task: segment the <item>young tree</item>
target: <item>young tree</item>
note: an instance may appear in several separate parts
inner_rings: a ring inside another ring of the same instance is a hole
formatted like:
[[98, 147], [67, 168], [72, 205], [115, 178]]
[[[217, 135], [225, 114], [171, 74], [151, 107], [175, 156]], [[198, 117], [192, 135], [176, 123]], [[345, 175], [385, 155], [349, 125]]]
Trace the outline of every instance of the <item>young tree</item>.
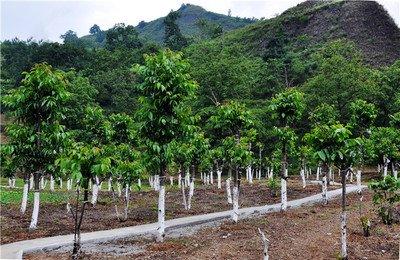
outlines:
[[233, 208], [232, 215], [232, 219], [236, 222], [238, 221], [239, 197], [239, 191], [241, 175], [244, 166], [248, 165], [251, 159], [251, 153], [249, 150], [249, 145], [254, 136], [254, 129], [251, 128], [253, 123], [251, 119], [251, 115], [244, 105], [234, 101], [231, 101], [218, 107], [215, 115], [211, 116], [209, 120], [214, 129], [220, 129], [223, 140], [221, 146], [223, 150], [225, 162], [229, 163], [229, 170], [230, 174], [234, 169], [234, 185], [232, 195]]
[[[63, 105], [69, 96], [66, 88], [67, 84], [62, 71], [55, 70], [49, 65], [42, 63], [34, 66], [30, 72], [24, 72], [25, 77], [20, 87], [12, 90], [2, 98], [2, 103], [9, 109], [13, 122], [7, 128], [6, 132], [8, 136], [10, 145], [14, 160], [15, 167], [20, 169], [24, 172], [34, 174], [34, 205], [30, 229], [36, 229], [39, 213], [40, 191], [40, 179], [45, 173], [54, 171], [54, 163], [56, 158], [64, 146], [67, 137], [64, 131], [64, 126], [60, 124], [60, 120], [65, 116], [65, 110]], [[22, 198], [26, 199], [27, 186], [29, 176], [25, 180], [24, 194]]]
[[165, 188], [164, 183], [168, 165], [171, 160], [168, 147], [174, 139], [179, 138], [178, 133], [180, 133], [182, 128], [182, 122], [185, 121], [188, 115], [183, 112], [188, 111], [183, 108], [186, 100], [192, 97], [197, 86], [195, 82], [191, 79], [188, 73], [189, 65], [182, 57], [182, 53], [175, 53], [169, 50], [165, 50], [157, 54], [145, 55], [145, 65], [136, 65], [133, 70], [142, 77], [143, 83], [138, 86], [138, 89], [141, 93], [140, 101], [142, 105], [137, 114], [140, 124], [140, 133], [147, 148], [147, 152], [151, 158], [151, 164], [158, 169], [160, 180], [160, 184], [158, 208], [158, 240], [162, 241], [164, 236], [165, 222]]
[[342, 189], [342, 202], [341, 225], [341, 259], [347, 259], [347, 250], [346, 227], [347, 222], [346, 217], [346, 176], [351, 170], [351, 166], [354, 162], [354, 158], [355, 154], [354, 150], [359, 144], [357, 139], [350, 139], [351, 135], [352, 134], [348, 128], [340, 124], [334, 124], [330, 125], [316, 125], [306, 137], [305, 137], [313, 148], [318, 159], [325, 164], [332, 164], [337, 166], [340, 170]]
[[298, 121], [300, 120], [305, 108], [304, 94], [294, 89], [289, 89], [284, 92], [278, 94], [272, 99], [270, 107], [274, 117], [277, 121], [279, 127], [275, 127], [275, 131], [279, 142], [279, 147], [282, 153], [281, 164], [281, 197], [282, 203], [281, 208], [284, 212], [287, 207], [287, 189], [288, 167], [288, 154], [289, 150], [293, 145], [297, 138], [293, 128]]

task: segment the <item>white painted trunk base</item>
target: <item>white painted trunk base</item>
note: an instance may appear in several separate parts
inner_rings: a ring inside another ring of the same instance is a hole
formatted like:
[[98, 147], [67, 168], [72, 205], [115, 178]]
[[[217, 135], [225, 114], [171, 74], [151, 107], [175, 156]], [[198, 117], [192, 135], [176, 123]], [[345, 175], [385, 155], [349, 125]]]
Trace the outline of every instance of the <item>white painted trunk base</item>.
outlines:
[[233, 204], [232, 219], [235, 223], [236, 222], [238, 221], [239, 211], [239, 190], [237, 185], [238, 184], [234, 185], [232, 193], [233, 193]]
[[29, 185], [27, 181], [25, 184], [24, 182], [23, 190], [23, 194], [22, 199], [21, 206], [20, 210], [22, 214], [24, 214], [26, 210], [27, 205], [28, 191], [29, 187], [28, 187]]
[[164, 238], [165, 234], [165, 187], [166, 186], [162, 185], [159, 190], [158, 210], [158, 229], [157, 240], [158, 242], [162, 242]]
[[194, 178], [190, 183], [189, 187], [188, 202], [188, 208], [190, 211], [191, 207], [191, 204], [192, 198], [194, 194]]
[[97, 183], [95, 183], [93, 184], [92, 195], [92, 199], [91, 201], [92, 205], [96, 205], [98, 196], [98, 192], [99, 188]]
[[141, 181], [140, 177], [137, 181], [137, 184], [140, 189], [142, 185], [141, 183]]
[[219, 170], [217, 170], [217, 185], [218, 189], [221, 189], [222, 188], [221, 181], [221, 175], [223, 173]]
[[181, 174], [179, 174], [178, 177], [178, 188], [181, 188]]
[[230, 184], [230, 179], [229, 177], [226, 181], [226, 186], [227, 198], [228, 204], [232, 204], [232, 198]]
[[361, 185], [361, 170], [357, 170], [356, 178], [357, 182], [357, 192], [360, 193], [361, 193], [361, 188], [362, 190]]
[[282, 211], [286, 211], [287, 209], [287, 181], [283, 178], [281, 178], [281, 209]]
[[50, 191], [54, 191], [54, 179], [52, 175], [50, 177]]
[[304, 189], [306, 186], [305, 171], [304, 169], [301, 169], [300, 173], [302, 181], [303, 187]]
[[38, 218], [39, 213], [40, 197], [40, 192], [36, 191], [34, 193], [34, 204], [31, 221], [29, 228], [30, 229], [32, 230], [37, 228]]

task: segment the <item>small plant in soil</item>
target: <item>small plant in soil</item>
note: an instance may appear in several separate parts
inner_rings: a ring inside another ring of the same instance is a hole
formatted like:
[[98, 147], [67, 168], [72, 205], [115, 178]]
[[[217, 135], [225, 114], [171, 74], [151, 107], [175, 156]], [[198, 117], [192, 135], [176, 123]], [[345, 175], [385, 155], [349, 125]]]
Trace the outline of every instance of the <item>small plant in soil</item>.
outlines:
[[399, 180], [392, 176], [388, 175], [383, 180], [372, 182], [369, 185], [370, 189], [372, 189], [374, 193], [373, 200], [374, 204], [378, 206], [378, 213], [382, 220], [384, 224], [391, 225], [395, 221], [394, 217], [394, 213], [396, 205], [400, 202], [400, 180]]
[[277, 197], [278, 195], [278, 191], [280, 187], [280, 183], [279, 183], [277, 178], [271, 178], [269, 179], [268, 180], [267, 185], [270, 190], [272, 198], [273, 197]]

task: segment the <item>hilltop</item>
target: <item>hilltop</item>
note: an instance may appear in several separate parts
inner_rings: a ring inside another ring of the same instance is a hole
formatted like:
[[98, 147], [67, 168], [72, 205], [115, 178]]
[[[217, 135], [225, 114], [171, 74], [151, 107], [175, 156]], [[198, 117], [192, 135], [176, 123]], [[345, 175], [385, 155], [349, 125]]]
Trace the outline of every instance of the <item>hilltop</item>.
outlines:
[[[396, 60], [400, 58], [400, 30], [388, 13], [381, 5], [373, 1], [306, 1], [284, 12], [279, 16], [268, 20], [264, 20], [248, 26], [226, 34], [221, 41], [225, 44], [240, 43], [253, 53], [259, 56], [263, 56], [277, 41], [282, 40], [283, 44], [297, 44], [300, 38], [311, 46], [337, 39], [346, 39], [354, 42], [362, 51], [366, 62], [376, 67], [391, 64]], [[277, 39], [279, 35], [282, 39]]]

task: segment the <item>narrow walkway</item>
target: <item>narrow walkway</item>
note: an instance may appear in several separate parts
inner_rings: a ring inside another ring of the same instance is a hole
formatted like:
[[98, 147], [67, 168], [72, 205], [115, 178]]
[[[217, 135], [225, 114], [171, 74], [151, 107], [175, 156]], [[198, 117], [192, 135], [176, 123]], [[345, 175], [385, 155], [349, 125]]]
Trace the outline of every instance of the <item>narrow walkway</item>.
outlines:
[[[22, 254], [44, 249], [49, 249], [73, 244], [73, 234], [65, 235], [21, 241], [0, 246], [0, 259], [22, 259]], [[82, 243], [93, 242], [102, 242], [119, 238], [150, 234], [156, 233], [157, 223], [148, 224], [122, 228], [84, 233], [81, 236]], [[219, 212], [173, 219], [165, 221], [166, 229], [174, 229], [179, 227], [192, 226], [207, 222], [225, 219], [229, 219], [231, 215], [231, 210]], [[260, 214], [280, 211], [280, 203], [276, 204], [244, 208], [239, 209], [239, 218], [241, 219]], [[317, 194], [305, 198], [293, 200], [288, 202], [288, 209], [322, 202], [322, 198], [321, 194]], [[333, 199], [341, 194], [341, 189], [336, 189], [328, 192], [328, 199]], [[347, 193], [351, 193], [357, 191], [356, 185], [348, 185], [346, 189]]]

